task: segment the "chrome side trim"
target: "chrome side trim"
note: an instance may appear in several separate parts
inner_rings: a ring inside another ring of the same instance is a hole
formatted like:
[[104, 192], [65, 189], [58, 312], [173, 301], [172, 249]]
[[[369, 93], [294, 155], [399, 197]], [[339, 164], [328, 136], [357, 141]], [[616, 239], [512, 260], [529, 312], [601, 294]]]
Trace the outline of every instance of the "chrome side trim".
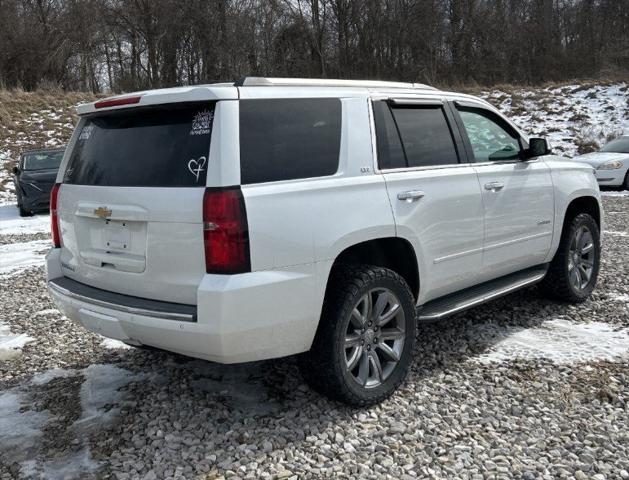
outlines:
[[183, 321], [190, 322], [194, 322], [194, 315], [177, 313], [156, 311], [116, 304], [109, 302], [88, 297], [75, 293], [52, 282], [48, 282], [48, 287], [51, 292], [63, 296], [85, 303], [96, 306], [106, 308], [131, 314], [169, 320]]
[[452, 260], [469, 255], [477, 254], [483, 252], [483, 247], [477, 248], [465, 251], [459, 252], [445, 256], [434, 259], [433, 262], [435, 264], [441, 263], [445, 261]]
[[[463, 251], [437, 258], [433, 260], [434, 265], [442, 262], [456, 259], [464, 256], [471, 255], [514, 244], [552, 235], [552, 232], [549, 231], [518, 238], [485, 246], [467, 251]], [[538, 225], [546, 225], [550, 223], [550, 221], [547, 223], [538, 223]]]
[[547, 232], [543, 232], [514, 239], [498, 243], [491, 244], [486, 246], [484, 246], [483, 250], [486, 251], [507, 246], [518, 243], [543, 237], [552, 235], [552, 230]]

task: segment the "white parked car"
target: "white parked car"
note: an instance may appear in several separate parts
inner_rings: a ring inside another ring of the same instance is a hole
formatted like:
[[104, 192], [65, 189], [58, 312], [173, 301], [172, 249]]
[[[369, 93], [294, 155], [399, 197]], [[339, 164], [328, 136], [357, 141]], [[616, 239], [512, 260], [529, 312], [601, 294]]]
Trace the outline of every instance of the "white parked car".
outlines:
[[588, 164], [595, 168], [597, 180], [600, 186], [621, 187], [629, 191], [629, 135], [623, 135], [607, 143], [599, 152], [594, 152], [576, 157], [572, 160]]
[[471, 96], [441, 91], [424, 85], [382, 82], [247, 78], [237, 83], [175, 88], [125, 95], [78, 106], [80, 120], [68, 146], [52, 196], [53, 248], [47, 256], [47, 281], [52, 297], [65, 315], [92, 331], [137, 346], [145, 345], [226, 364], [297, 355], [304, 376], [316, 390], [353, 405], [366, 405], [385, 399], [404, 381], [411, 363], [417, 322], [435, 320], [536, 283], [553, 297], [572, 302], [585, 301], [595, 286], [599, 268], [602, 210], [598, 186], [591, 167], [550, 155], [545, 139], [529, 139], [489, 103]]

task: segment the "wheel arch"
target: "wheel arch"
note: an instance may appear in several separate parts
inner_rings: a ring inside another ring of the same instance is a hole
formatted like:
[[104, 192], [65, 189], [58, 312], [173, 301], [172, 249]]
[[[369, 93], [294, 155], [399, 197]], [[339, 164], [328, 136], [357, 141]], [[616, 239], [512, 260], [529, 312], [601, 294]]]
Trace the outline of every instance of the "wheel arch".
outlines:
[[550, 263], [555, 256], [567, 224], [579, 213], [588, 213], [593, 217], [602, 235], [604, 224], [604, 214], [598, 189], [588, 188], [584, 188], [572, 192], [570, 195], [564, 195], [561, 188], [558, 191], [559, 195], [556, 195], [555, 204], [555, 224], [553, 230], [553, 235], [552, 244], [545, 261]]
[[580, 213], [586, 213], [592, 216], [596, 222], [599, 229], [600, 230], [602, 226], [601, 223], [602, 216], [601, 207], [597, 198], [589, 195], [575, 197], [568, 205], [565, 212], [562, 227], [562, 233], [565, 228], [567, 223]]
[[390, 269], [402, 276], [409, 286], [415, 300], [417, 300], [420, 287], [419, 267], [415, 250], [409, 241], [400, 237], [382, 237], [364, 241], [348, 246], [337, 255], [332, 265], [332, 271], [338, 264], [357, 263], [367, 264]]

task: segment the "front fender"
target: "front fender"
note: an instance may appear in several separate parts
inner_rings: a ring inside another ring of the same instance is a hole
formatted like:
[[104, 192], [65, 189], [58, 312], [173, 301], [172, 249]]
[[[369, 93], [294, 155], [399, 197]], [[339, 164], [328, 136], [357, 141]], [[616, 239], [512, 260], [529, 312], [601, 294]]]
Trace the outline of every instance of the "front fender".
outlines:
[[558, 248], [563, 228], [566, 213], [571, 203], [578, 198], [589, 197], [596, 199], [600, 214], [600, 228], [602, 236], [604, 225], [604, 217], [602, 200], [598, 183], [591, 167], [562, 159], [548, 162], [551, 172], [555, 195], [554, 203], [555, 209], [554, 219], [553, 238], [551, 248], [545, 261], [550, 262], [554, 256]]

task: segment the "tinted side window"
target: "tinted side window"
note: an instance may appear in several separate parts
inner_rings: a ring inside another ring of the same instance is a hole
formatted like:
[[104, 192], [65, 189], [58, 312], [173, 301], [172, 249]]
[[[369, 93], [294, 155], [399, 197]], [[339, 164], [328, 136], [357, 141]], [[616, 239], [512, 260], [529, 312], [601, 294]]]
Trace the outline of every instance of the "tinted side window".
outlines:
[[406, 167], [406, 161], [401, 141], [392, 114], [386, 101], [375, 101], [373, 104], [374, 117], [376, 133], [377, 149], [379, 168], [384, 169], [401, 168]]
[[465, 108], [460, 108], [459, 113], [465, 128], [473, 150], [476, 162], [481, 162], [507, 160], [514, 160], [520, 158], [520, 153], [521, 147], [516, 134], [506, 125], [503, 126], [499, 124], [499, 119], [495, 118], [493, 114], [481, 110]]
[[409, 167], [433, 166], [455, 164], [459, 163], [451, 131], [442, 108], [438, 106], [428, 106], [414, 107], [397, 107], [392, 109], [403, 144]]
[[341, 134], [341, 103], [339, 99], [301, 99], [277, 99], [245, 100], [240, 101], [240, 142], [241, 184], [247, 184], [333, 175], [338, 170]]

